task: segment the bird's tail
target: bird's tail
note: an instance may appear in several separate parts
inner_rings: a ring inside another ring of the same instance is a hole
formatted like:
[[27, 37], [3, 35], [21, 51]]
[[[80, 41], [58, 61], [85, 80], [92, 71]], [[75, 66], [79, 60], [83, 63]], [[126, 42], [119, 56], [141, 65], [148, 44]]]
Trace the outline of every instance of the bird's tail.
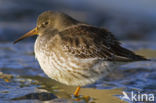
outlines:
[[119, 55], [119, 56], [127, 58], [129, 61], [145, 61], [149, 60], [150, 62], [150, 59], [148, 59], [142, 56], [138, 55], [131, 51], [127, 49], [120, 46], [119, 48], [118, 46], [118, 51], [115, 52]]

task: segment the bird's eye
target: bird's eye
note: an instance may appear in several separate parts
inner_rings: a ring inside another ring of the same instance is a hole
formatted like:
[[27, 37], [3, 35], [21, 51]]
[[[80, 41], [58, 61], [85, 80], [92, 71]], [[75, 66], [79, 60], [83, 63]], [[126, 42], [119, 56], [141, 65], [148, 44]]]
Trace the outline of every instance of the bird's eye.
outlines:
[[48, 22], [43, 22], [41, 26], [41, 27], [45, 28], [43, 27], [46, 27], [46, 24], [47, 26], [49, 22], [47, 21]]
[[44, 25], [47, 25], [48, 23], [49, 22], [44, 22]]

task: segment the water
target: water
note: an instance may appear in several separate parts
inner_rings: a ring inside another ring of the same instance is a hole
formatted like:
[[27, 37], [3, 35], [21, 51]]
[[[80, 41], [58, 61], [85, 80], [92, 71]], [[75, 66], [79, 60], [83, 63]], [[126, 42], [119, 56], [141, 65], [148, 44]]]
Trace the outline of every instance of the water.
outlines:
[[[24, 43], [22, 42], [14, 45], [10, 42], [0, 43], [0, 102], [5, 103], [15, 102], [16, 103], [30, 103], [28, 102], [35, 103], [39, 103], [44, 101], [48, 102], [61, 103], [68, 103], [73, 102], [77, 103], [78, 100], [81, 103], [88, 103], [86, 102], [93, 103], [112, 103], [127, 102], [122, 100], [121, 100], [120, 96], [123, 96], [122, 92], [130, 93], [132, 91], [144, 93], [152, 93], [156, 95], [156, 47], [155, 42], [142, 42], [128, 41], [124, 42], [123, 46], [135, 51], [139, 54], [152, 59], [151, 61], [142, 61], [130, 63], [122, 66], [106, 77], [106, 78], [91, 85], [83, 87], [80, 92], [81, 97], [77, 99], [72, 97], [71, 95], [74, 91], [76, 87], [67, 86], [50, 79], [46, 76], [40, 68], [34, 56], [33, 49], [33, 43]], [[84, 98], [83, 96], [89, 96], [88, 98]]]
[[103, 27], [107, 29], [113, 33], [117, 38], [124, 40], [146, 40], [155, 41], [156, 35], [156, 18], [156, 5], [156, 1], [154, 0], [128, 0], [130, 1], [120, 0], [115, 1], [113, 0], [77, 0], [79, 1], [71, 0], [60, 0], [62, 1], [54, 0], [0, 0], [0, 41], [10, 41], [14, 40], [18, 37], [35, 27], [37, 16], [42, 12], [47, 10], [60, 11], [61, 11], [67, 14], [80, 21], [84, 21], [86, 23], [94, 25], [94, 26]]

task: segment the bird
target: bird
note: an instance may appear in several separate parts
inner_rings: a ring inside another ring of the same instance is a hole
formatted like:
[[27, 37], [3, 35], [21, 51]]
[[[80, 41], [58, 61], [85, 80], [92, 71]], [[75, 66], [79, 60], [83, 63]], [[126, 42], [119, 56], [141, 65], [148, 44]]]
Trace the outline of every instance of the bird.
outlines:
[[105, 77], [117, 67], [125, 63], [136, 61], [148, 60], [144, 57], [136, 54], [132, 51], [121, 46], [121, 43], [115, 37], [111, 32], [104, 28], [97, 27], [83, 22], [81, 22], [62, 12], [48, 10], [40, 14], [37, 19], [37, 26], [33, 29], [25, 34], [14, 41], [14, 44], [30, 36], [37, 35], [37, 38], [34, 45], [34, 50], [35, 56], [38, 61], [41, 68], [48, 76], [48, 77], [66, 85], [77, 86], [77, 87], [74, 93], [74, 97], [79, 96], [80, 87], [95, 83], [97, 81]]

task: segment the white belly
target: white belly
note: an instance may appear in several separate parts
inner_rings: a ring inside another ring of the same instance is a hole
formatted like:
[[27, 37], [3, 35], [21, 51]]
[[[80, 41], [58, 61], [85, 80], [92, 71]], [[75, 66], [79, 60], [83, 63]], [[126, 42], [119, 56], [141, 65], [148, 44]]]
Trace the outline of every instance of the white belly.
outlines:
[[55, 79], [55, 80], [68, 85], [82, 86], [93, 83], [97, 80], [107, 75], [114, 67], [115, 66], [114, 63], [101, 60], [97, 60], [96, 58], [82, 59], [77, 58], [69, 56], [68, 55], [64, 58], [61, 54], [62, 53], [56, 53], [52, 51], [50, 51], [50, 53], [46, 50], [46, 46], [45, 44], [45, 48], [40, 49], [36, 48], [36, 42], [35, 44], [35, 55], [40, 65], [43, 70], [50, 78]]

